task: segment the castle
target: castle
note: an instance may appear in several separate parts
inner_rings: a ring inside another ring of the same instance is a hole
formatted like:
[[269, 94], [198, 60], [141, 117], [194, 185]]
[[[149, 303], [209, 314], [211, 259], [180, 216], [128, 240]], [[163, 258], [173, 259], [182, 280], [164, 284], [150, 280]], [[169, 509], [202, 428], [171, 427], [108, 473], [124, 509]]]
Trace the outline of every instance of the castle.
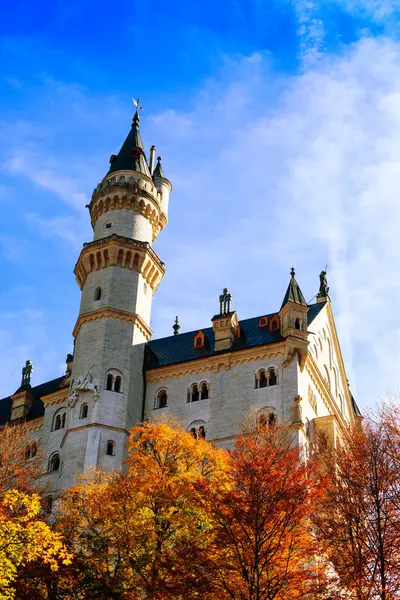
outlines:
[[219, 298], [218, 311], [211, 319], [211, 326], [181, 334], [177, 318], [172, 336], [153, 340], [149, 325], [152, 299], [164, 275], [164, 265], [151, 246], [168, 221], [168, 203], [172, 187], [152, 146], [147, 160], [139, 130], [139, 114], [136, 110], [129, 133], [118, 154], [111, 156], [109, 171], [94, 191], [88, 208], [94, 233], [93, 240], [83, 245], [74, 272], [82, 293], [79, 313], [73, 332], [75, 354], [67, 356], [65, 375], [39, 385], [31, 387], [32, 364], [28, 360], [22, 371], [21, 385], [11, 397], [0, 400], [0, 423], [27, 421], [32, 439], [26, 455], [34, 454], [39, 442], [43, 459], [43, 475], [50, 497], [75, 483], [78, 476], [94, 467], [114, 471], [122, 469], [129, 430], [136, 422], [176, 415], [195, 437], [202, 437], [228, 448], [239, 431], [239, 423], [250, 410], [256, 411], [259, 419], [270, 425], [276, 422], [290, 423], [299, 443], [306, 451], [321, 431], [335, 444], [348, 426], [362, 418], [349, 389], [333, 316], [324, 271], [320, 276], [320, 288], [314, 304], [307, 304], [292, 269], [288, 286], [281, 305], [275, 312], [244, 320], [231, 309], [231, 296], [226, 288]]

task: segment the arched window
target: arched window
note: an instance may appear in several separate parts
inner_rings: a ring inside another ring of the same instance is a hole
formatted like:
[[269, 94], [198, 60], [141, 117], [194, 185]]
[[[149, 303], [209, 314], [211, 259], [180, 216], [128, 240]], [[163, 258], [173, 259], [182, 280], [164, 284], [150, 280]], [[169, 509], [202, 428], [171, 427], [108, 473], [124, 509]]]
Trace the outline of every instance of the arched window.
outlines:
[[34, 439], [34, 441], [32, 441], [30, 450], [31, 454], [31, 457], [35, 457], [37, 453], [37, 443]]
[[268, 384], [269, 386], [273, 386], [277, 385], [277, 376], [276, 372], [274, 368], [270, 368], [268, 371]]
[[261, 428], [265, 428], [267, 425], [267, 418], [265, 414], [260, 414], [258, 418], [258, 426]]
[[109, 440], [107, 443], [106, 448], [106, 455], [113, 456], [114, 456], [114, 446], [115, 446], [114, 442]]
[[296, 329], [300, 330], [301, 328], [301, 322], [299, 318], [296, 318], [295, 323], [295, 329]]
[[95, 291], [94, 297], [94, 301], [96, 301], [100, 300], [101, 296], [101, 287], [97, 287]]
[[105, 390], [113, 391], [117, 393], [121, 393], [122, 389], [122, 379], [121, 372], [116, 369], [111, 369], [107, 372], [106, 379], [106, 385]]
[[165, 408], [167, 405], [168, 396], [167, 391], [164, 389], [158, 392], [156, 396], [155, 402], [154, 409]]
[[121, 380], [122, 382], [121, 376], [117, 376], [115, 377], [114, 386], [114, 391], [120, 393], [121, 389]]
[[277, 422], [277, 417], [275, 409], [272, 407], [264, 407], [259, 411], [257, 421], [258, 427], [262, 429], [271, 428], [275, 426]]
[[81, 407], [80, 414], [80, 419], [84, 419], [87, 418], [88, 414], [88, 406], [87, 404], [83, 404]]
[[31, 445], [29, 444], [27, 444], [25, 448], [25, 459], [27, 460], [31, 458]]
[[201, 400], [210, 398], [209, 397], [209, 391], [208, 384], [205, 382], [204, 381], [201, 385]]
[[113, 387], [113, 376], [110, 372], [107, 376], [106, 385], [106, 390], [108, 390], [112, 391]]
[[201, 420], [200, 420], [192, 422], [188, 427], [187, 430], [196, 440], [199, 439], [206, 439], [206, 425], [205, 421]]
[[191, 401], [194, 402], [199, 400], [200, 398], [200, 396], [197, 384], [193, 384], [192, 389], [192, 394]]
[[265, 370], [261, 370], [259, 373], [258, 386], [259, 388], [263, 388], [267, 387], [267, 378]]
[[60, 467], [60, 457], [58, 453], [54, 453], [50, 458], [49, 460], [48, 467], [48, 472], [51, 472], [58, 471]]
[[54, 417], [52, 430], [55, 431], [61, 429], [63, 429], [65, 426], [66, 412], [58, 412]]

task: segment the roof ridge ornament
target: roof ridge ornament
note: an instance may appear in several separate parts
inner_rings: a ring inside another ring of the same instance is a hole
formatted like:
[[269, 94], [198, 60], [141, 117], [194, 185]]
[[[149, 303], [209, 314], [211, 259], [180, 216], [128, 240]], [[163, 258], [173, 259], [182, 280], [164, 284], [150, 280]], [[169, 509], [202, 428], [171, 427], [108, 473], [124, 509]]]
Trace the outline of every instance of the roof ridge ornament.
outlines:
[[175, 322], [173, 326], [174, 336], [175, 334], [175, 336], [179, 334], [179, 331], [181, 327], [179, 321], [178, 316], [176, 316]]

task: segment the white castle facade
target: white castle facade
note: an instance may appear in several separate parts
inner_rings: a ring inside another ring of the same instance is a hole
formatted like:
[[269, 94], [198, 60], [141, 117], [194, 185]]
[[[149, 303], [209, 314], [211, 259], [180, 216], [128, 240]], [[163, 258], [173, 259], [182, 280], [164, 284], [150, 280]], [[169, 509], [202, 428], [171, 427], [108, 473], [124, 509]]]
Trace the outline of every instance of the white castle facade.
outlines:
[[147, 161], [139, 131], [139, 117], [136, 111], [131, 129], [118, 155], [110, 157], [110, 170], [94, 191], [89, 207], [94, 240], [84, 244], [74, 270], [82, 295], [74, 333], [74, 356], [68, 355], [65, 374], [51, 381], [31, 387], [31, 362], [24, 367], [21, 385], [13, 395], [0, 401], [0, 423], [27, 421], [32, 439], [40, 444], [43, 461], [43, 480], [50, 495], [74, 484], [78, 476], [94, 467], [117, 472], [122, 468], [129, 429], [144, 419], [154, 420], [170, 415], [176, 415], [194, 435], [227, 447], [238, 433], [240, 421], [252, 410], [263, 420], [272, 425], [275, 421], [291, 424], [301, 446], [312, 447], [318, 432], [324, 432], [334, 445], [347, 427], [355, 423], [361, 416], [348, 386], [324, 274], [320, 275], [320, 290], [315, 304], [307, 305], [292, 270], [289, 285], [280, 308], [275, 312], [244, 320], [231, 309], [231, 296], [225, 289], [219, 299], [219, 312], [212, 319], [209, 327], [182, 334], [176, 321], [173, 336], [153, 340], [150, 325], [152, 299], [164, 274], [164, 264], [152, 248], [152, 243], [167, 223], [169, 198], [172, 187], [162, 170], [160, 158], [155, 166], [155, 147], [151, 148]]

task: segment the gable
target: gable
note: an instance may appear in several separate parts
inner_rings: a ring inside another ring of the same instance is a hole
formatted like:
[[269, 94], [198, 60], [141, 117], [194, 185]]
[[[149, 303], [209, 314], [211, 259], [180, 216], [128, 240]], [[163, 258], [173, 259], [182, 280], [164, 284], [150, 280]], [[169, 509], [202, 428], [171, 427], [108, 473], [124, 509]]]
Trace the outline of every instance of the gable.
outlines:
[[311, 332], [309, 350], [312, 358], [318, 369], [320, 375], [327, 385], [338, 409], [349, 423], [354, 423], [355, 415], [360, 416], [360, 412], [350, 392], [334, 319], [330, 303], [328, 301], [310, 325], [309, 330]]

